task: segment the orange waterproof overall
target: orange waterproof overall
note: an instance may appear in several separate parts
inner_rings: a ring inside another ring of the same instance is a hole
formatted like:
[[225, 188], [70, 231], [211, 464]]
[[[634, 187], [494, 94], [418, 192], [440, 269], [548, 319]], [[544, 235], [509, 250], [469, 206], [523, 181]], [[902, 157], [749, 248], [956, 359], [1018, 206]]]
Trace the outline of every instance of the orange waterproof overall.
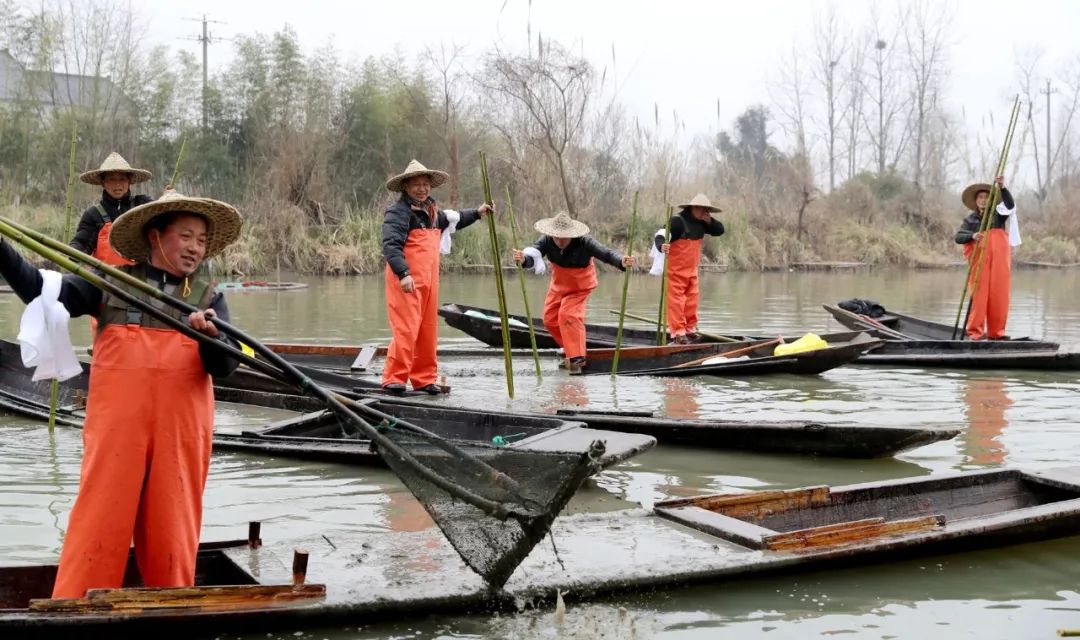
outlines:
[[[964, 245], [965, 258], [970, 262], [973, 255], [982, 256], [981, 266], [972, 267], [972, 280], [978, 269], [978, 281], [972, 292], [971, 309], [966, 328], [969, 339], [978, 340], [987, 338], [994, 339], [1004, 337], [1009, 307], [1011, 268], [1011, 249], [1006, 229], [992, 228], [987, 232], [985, 243], [971, 242]], [[980, 250], [976, 251], [976, 245], [982, 245]], [[969, 291], [973, 284], [969, 280]]]
[[552, 269], [551, 283], [545, 299], [543, 318], [544, 325], [559, 346], [563, 348], [566, 358], [582, 357], [586, 356], [586, 339], [585, 322], [587, 298], [598, 283], [595, 266], [591, 259], [587, 267], [577, 268], [562, 267], [553, 263], [550, 265]]
[[[112, 266], [121, 266], [132, 265], [135, 263], [127, 259], [116, 252], [112, 247], [109, 241], [109, 234], [113, 223], [110, 217], [103, 207], [99, 204], [97, 208], [105, 222], [100, 229], [98, 234], [93, 257], [94, 257]], [[95, 317], [90, 317], [91, 335], [96, 337], [97, 331], [97, 321]]]
[[440, 259], [439, 244], [442, 230], [435, 228], [410, 230], [404, 248], [404, 255], [415, 284], [413, 293], [404, 293], [400, 286], [400, 280], [387, 264], [385, 271], [385, 284], [388, 317], [392, 334], [382, 378], [382, 385], [411, 381], [413, 389], [418, 389], [436, 382], [437, 376], [438, 284]]
[[697, 313], [699, 301], [698, 270], [703, 244], [701, 239], [680, 239], [671, 243], [667, 257], [668, 263], [667, 303], [667, 318], [669, 334], [673, 337], [697, 331], [698, 317]]
[[53, 593], [53, 598], [80, 598], [91, 588], [114, 588], [122, 586], [130, 546], [134, 537], [136, 560], [145, 587], [192, 586], [201, 525], [203, 492], [209, 467], [214, 411], [212, 383], [204, 368], [197, 343], [174, 330], [107, 322], [96, 339], [83, 438], [84, 450], [78, 495], [71, 513]]

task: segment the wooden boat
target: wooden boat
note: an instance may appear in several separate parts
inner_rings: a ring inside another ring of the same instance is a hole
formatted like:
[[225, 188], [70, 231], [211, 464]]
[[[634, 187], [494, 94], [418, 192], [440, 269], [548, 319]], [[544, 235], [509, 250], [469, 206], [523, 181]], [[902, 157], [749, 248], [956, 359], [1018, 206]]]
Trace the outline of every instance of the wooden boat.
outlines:
[[[733, 376], [781, 373], [815, 375], [857, 360], [863, 354], [879, 345], [882, 341], [863, 332], [823, 335], [829, 346], [821, 349], [781, 356], [772, 355], [777, 344], [776, 339], [764, 339], [733, 343], [715, 343], [625, 348], [621, 350], [618, 375], [685, 376], [704, 375]], [[572, 373], [589, 374], [610, 374], [615, 349], [590, 349], [587, 353], [587, 365]]]
[[258, 281], [247, 280], [241, 281], [221, 282], [217, 284], [218, 291], [226, 291], [231, 293], [242, 292], [270, 292], [293, 291], [309, 288], [307, 283], [293, 282], [267, 281]]
[[830, 314], [845, 326], [867, 331], [882, 339], [883, 343], [870, 352], [859, 357], [856, 364], [983, 369], [1065, 370], [1080, 370], [1080, 353], [1061, 351], [1059, 343], [1033, 340], [1026, 338], [987, 341], [951, 340], [953, 327], [900, 314], [890, 313], [878, 318], [866, 318], [833, 305], [822, 305]]
[[[367, 371], [374, 359], [385, 357], [389, 348], [385, 345], [369, 344], [360, 345], [288, 342], [262, 342], [265, 346], [292, 363], [337, 372], [347, 372], [354, 374]], [[438, 357], [473, 357], [502, 356], [502, 352], [485, 347], [440, 346], [437, 351]], [[513, 357], [532, 357], [531, 348], [511, 350]], [[541, 356], [556, 356], [557, 349], [539, 349]]]
[[[600, 462], [605, 467], [620, 463], [655, 446], [655, 437], [633, 433], [591, 429], [570, 418], [548, 415], [520, 415], [441, 407], [429, 404], [390, 403], [378, 397], [366, 397], [359, 402], [390, 417], [419, 425], [462, 446], [502, 443], [513, 448], [536, 451], [586, 451], [594, 440], [605, 441], [606, 451]], [[234, 450], [313, 460], [380, 466], [382, 462], [368, 439], [360, 437], [344, 425], [315, 398], [297, 396], [291, 404], [281, 403], [276, 407], [307, 413], [239, 434], [214, 433], [214, 450]], [[36, 419], [48, 420], [51, 383], [31, 381], [30, 370], [22, 367], [17, 345], [4, 341], [0, 345], [0, 410]], [[60, 424], [82, 427], [88, 372], [60, 384], [57, 419]], [[214, 392], [218, 400], [273, 406], [268, 402], [256, 403], [259, 392], [245, 391], [229, 387], [217, 387]], [[286, 394], [264, 394], [279, 397]]]
[[[1029, 472], [1013, 469], [967, 472], [853, 485], [678, 498], [658, 503], [654, 508], [563, 516], [552, 524], [552, 545], [538, 545], [501, 590], [492, 590], [468, 570], [436, 529], [375, 535], [365, 531], [316, 531], [293, 538], [219, 546], [201, 553], [198, 585], [184, 593], [127, 588], [94, 593], [82, 602], [47, 601], [54, 566], [0, 567], [0, 638], [41, 637], [43, 633], [185, 634], [284, 629], [345, 623], [353, 624], [439, 612], [513, 609], [516, 602], [550, 601], [559, 590], [580, 601], [620, 593], [737, 580], [1034, 542], [1080, 534], [1080, 468], [1064, 468]], [[312, 556], [311, 571], [297, 573], [294, 549], [303, 549]], [[259, 595], [259, 586], [282, 596]], [[316, 584], [298, 591], [309, 579]]]
[[[502, 347], [501, 328], [498, 311], [468, 305], [451, 303], [443, 305], [438, 310], [439, 315], [443, 317], [447, 324], [491, 346]], [[541, 319], [537, 318], [528, 319], [523, 316], [510, 314], [511, 321], [509, 331], [512, 348], [531, 349], [531, 344], [527, 322], [532, 322], [535, 334], [538, 348], [553, 349], [558, 347], [553, 337], [544, 327]], [[586, 323], [586, 348], [615, 347], [617, 326], [592, 324]], [[652, 330], [636, 329], [624, 326], [623, 333], [623, 345], [656, 345], [656, 332]]]
[[[896, 426], [833, 425], [809, 421], [766, 421], [706, 419], [692, 420], [667, 418], [645, 411], [594, 411], [575, 409], [561, 409], [555, 414], [560, 418], [583, 424], [590, 429], [641, 434], [654, 437], [663, 444], [776, 453], [862, 458], [872, 458], [890, 456], [925, 445], [954, 438], [962, 431], [957, 428]], [[220, 400], [295, 411], [312, 411], [321, 409], [314, 399], [302, 396], [222, 388], [215, 388], [215, 395]], [[421, 401], [382, 398], [382, 406], [427, 406]], [[512, 414], [518, 417], [550, 418], [552, 414], [522, 413]], [[483, 412], [490, 415], [510, 415], [497, 412]]]

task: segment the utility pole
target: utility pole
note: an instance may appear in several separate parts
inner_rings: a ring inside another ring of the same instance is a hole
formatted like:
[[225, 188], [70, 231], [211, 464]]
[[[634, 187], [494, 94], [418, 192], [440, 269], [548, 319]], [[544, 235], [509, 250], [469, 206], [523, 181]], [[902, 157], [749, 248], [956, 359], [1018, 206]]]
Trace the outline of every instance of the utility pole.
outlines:
[[[184, 39], [200, 42], [202, 46], [202, 114], [202, 127], [205, 132], [208, 126], [208, 45], [215, 41], [215, 38], [210, 33], [208, 29], [208, 24], [212, 23], [225, 24], [221, 21], [209, 20], [205, 14], [199, 19], [187, 18], [186, 20], [201, 22], [201, 36], [185, 38]], [[222, 38], [216, 38], [216, 40], [223, 40]]]
[[1057, 92], [1057, 88], [1051, 88], [1051, 81], [1047, 78], [1045, 90], [1040, 90], [1040, 93], [1046, 94], [1046, 179], [1044, 187], [1044, 197], [1049, 194], [1051, 182], [1051, 102], [1050, 95]]

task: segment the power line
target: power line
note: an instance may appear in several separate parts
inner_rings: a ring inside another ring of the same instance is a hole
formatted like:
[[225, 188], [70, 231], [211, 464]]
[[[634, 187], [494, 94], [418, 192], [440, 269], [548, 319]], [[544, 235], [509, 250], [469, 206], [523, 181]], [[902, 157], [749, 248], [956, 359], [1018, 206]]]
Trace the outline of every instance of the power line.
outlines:
[[186, 18], [184, 20], [200, 22], [202, 26], [201, 35], [193, 37], [186, 37], [182, 39], [200, 42], [202, 46], [202, 125], [204, 132], [207, 128], [208, 124], [208, 46], [212, 43], [227, 40], [226, 38], [215, 37], [209, 32], [208, 25], [212, 23], [217, 24], [225, 24], [223, 21], [211, 20], [204, 14], [201, 19], [197, 18]]

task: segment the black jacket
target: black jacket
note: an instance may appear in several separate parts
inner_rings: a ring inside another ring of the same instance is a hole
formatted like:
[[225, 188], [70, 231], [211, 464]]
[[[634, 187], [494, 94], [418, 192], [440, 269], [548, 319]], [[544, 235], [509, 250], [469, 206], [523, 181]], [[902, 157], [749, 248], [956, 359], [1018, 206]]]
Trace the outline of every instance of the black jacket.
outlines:
[[[706, 235], [719, 236], [724, 233], [724, 225], [719, 221], [710, 217], [709, 222], [703, 222], [694, 218], [688, 209], [683, 209], [671, 218], [670, 237], [670, 243], [681, 239], [700, 240]], [[658, 250], [663, 246], [663, 235], [656, 235], [654, 241], [655, 245]]]
[[[982, 223], [982, 216], [976, 211], [972, 211], [963, 221], [954, 238], [957, 244], [965, 244], [972, 242], [974, 233], [980, 230]], [[994, 211], [990, 223], [990, 228], [995, 229], [1004, 229], [1009, 216], [1003, 216]], [[1007, 188], [1001, 188], [1001, 201], [1007, 208], [1011, 209], [1015, 206], [1013, 198]]]
[[[543, 235], [532, 245], [544, 257], [554, 264], [566, 268], [583, 268], [588, 266], [593, 257], [621, 270], [625, 270], [622, 264], [623, 257], [613, 250], [602, 245], [592, 238], [588, 236], [572, 239], [565, 249], [560, 249], [551, 237]], [[523, 265], [526, 269], [533, 267], [534, 262], [532, 256], [526, 256]]]
[[[95, 252], [99, 233], [102, 226], [106, 223], [96, 205], [92, 205], [83, 212], [75, 234], [68, 245], [90, 255]], [[118, 200], [113, 198], [103, 191], [100, 203], [113, 222], [123, 213], [136, 206], [147, 203], [152, 202], [154, 198], [144, 195], [131, 195], [130, 191], [122, 198]]]
[[[0, 241], [0, 273], [24, 303], [29, 303], [40, 294], [43, 283], [41, 272], [26, 260], [7, 241]], [[97, 316], [101, 308], [103, 292], [79, 276], [64, 274], [58, 298], [72, 317], [86, 315]], [[208, 374], [219, 377], [226, 376], [236, 369], [238, 363], [220, 350], [200, 343], [200, 354], [204, 367]], [[218, 292], [213, 296], [210, 306], [223, 321], [229, 322], [229, 311], [222, 293]], [[177, 284], [181, 279], [148, 265], [148, 273], [163, 289], [166, 283]], [[218, 340], [227, 341], [223, 334]]]
[[[400, 279], [410, 275], [409, 268], [404, 255], [404, 247], [410, 232], [415, 229], [436, 228], [443, 231], [448, 227], [449, 222], [444, 211], [438, 208], [434, 228], [431, 218], [426, 211], [413, 203], [406, 193], [402, 193], [401, 197], [390, 205], [386, 210], [382, 227], [382, 244], [384, 257], [394, 274]], [[456, 229], [466, 228], [480, 218], [476, 209], [464, 209], [459, 212], [461, 216]], [[425, 205], [437, 207], [436, 200], [429, 198]]]

